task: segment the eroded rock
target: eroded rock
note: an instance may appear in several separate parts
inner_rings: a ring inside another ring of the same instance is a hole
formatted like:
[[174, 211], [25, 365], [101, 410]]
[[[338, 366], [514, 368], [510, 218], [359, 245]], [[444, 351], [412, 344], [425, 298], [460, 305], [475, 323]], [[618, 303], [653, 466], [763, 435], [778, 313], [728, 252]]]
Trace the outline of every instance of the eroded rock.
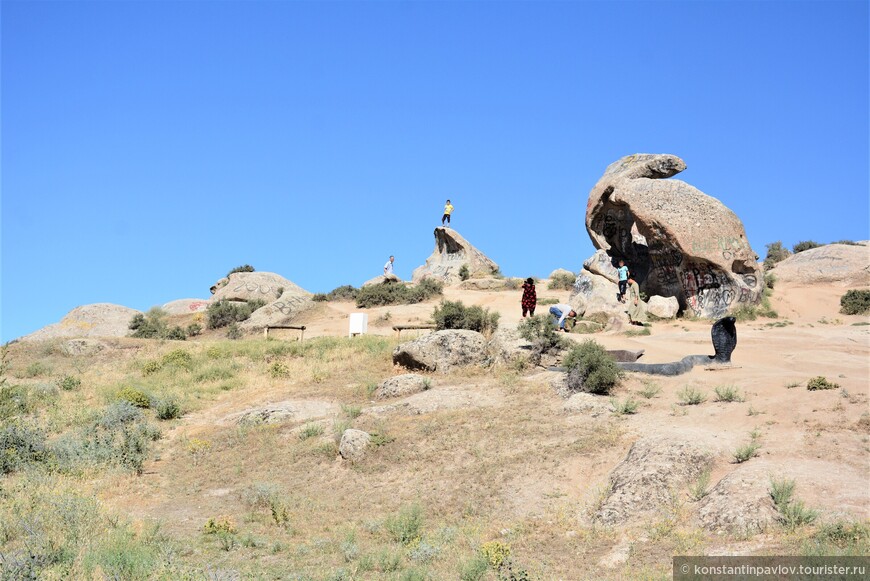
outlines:
[[431, 387], [431, 379], [417, 374], [403, 374], [388, 378], [381, 383], [375, 392], [375, 398], [380, 399], [405, 396], [427, 390]]
[[473, 246], [456, 231], [450, 228], [439, 227], [434, 230], [435, 242], [435, 248], [425, 264], [415, 269], [412, 274], [412, 281], [418, 282], [426, 278], [432, 278], [442, 281], [447, 284], [455, 284], [461, 281], [459, 270], [466, 265], [469, 277], [485, 277], [498, 273], [499, 266], [479, 250]]
[[763, 532], [778, 520], [778, 513], [772, 501], [769, 491], [770, 478], [764, 469], [750, 463], [735, 470], [723, 478], [699, 503], [698, 515], [702, 526], [708, 530], [716, 532], [739, 535], [757, 534]]
[[58, 322], [47, 326], [20, 339], [24, 341], [36, 341], [67, 337], [124, 337], [130, 333], [129, 324], [134, 316], [142, 313], [137, 310], [119, 305], [107, 303], [98, 303], [76, 307], [72, 310]]
[[430, 371], [448, 372], [451, 368], [473, 365], [483, 365], [486, 361], [485, 347], [486, 342], [482, 334], [475, 331], [465, 330], [441, 330], [400, 345], [393, 352], [393, 362], [409, 369], [419, 369]]
[[371, 440], [371, 435], [366, 432], [355, 429], [348, 429], [343, 432], [339, 446], [339, 453], [343, 459], [353, 461], [358, 461], [364, 457]]

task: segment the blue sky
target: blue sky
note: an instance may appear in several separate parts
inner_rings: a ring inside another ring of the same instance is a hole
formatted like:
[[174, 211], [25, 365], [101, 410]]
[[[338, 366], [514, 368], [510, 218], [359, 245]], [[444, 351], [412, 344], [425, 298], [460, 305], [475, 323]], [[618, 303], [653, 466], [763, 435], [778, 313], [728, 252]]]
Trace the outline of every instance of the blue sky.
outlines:
[[545, 276], [558, 266], [576, 271], [594, 250], [583, 225], [587, 195], [608, 164], [631, 153], [673, 153], [689, 165], [680, 178], [722, 201], [743, 220], [751, 245], [763, 258], [766, 243], [870, 238], [868, 122], [868, 1], [852, 2], [32, 2], [2, 1], [2, 303], [0, 339], [8, 341], [59, 320], [75, 306], [105, 301], [144, 310], [179, 298], [208, 298], [210, 285], [239, 264], [275, 272], [316, 293], [378, 275], [389, 254], [396, 254], [396, 273], [405, 279], [431, 253], [445, 198], [454, 200], [454, 227], [512, 276]]

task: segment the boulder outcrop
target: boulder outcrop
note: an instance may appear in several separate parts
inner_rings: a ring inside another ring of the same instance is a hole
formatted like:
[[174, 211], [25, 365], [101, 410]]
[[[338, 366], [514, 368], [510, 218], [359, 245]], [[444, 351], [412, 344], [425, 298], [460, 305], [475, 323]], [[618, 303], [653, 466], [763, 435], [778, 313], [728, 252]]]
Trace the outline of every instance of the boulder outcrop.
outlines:
[[497, 264], [472, 245], [455, 230], [443, 227], [437, 227], [434, 232], [435, 240], [435, 249], [425, 263], [412, 272], [412, 281], [417, 282], [425, 278], [433, 278], [442, 281], [447, 284], [454, 284], [461, 280], [459, 272], [463, 265], [467, 267], [468, 275], [472, 277], [490, 276], [498, 272], [499, 268]]
[[376, 399], [380, 399], [405, 396], [414, 394], [429, 389], [431, 385], [431, 381], [426, 377], [416, 374], [403, 374], [388, 378], [379, 385], [374, 394]]
[[339, 453], [344, 460], [357, 461], [363, 458], [371, 440], [371, 435], [366, 432], [355, 429], [348, 429], [343, 432], [339, 446]]
[[204, 299], [178, 299], [164, 304], [161, 308], [170, 315], [179, 315], [190, 314], [205, 311], [209, 305], [209, 301]]
[[47, 326], [21, 338], [21, 340], [36, 341], [58, 338], [87, 337], [124, 337], [130, 333], [129, 324], [134, 315], [142, 313], [137, 310], [119, 305], [107, 303], [97, 303], [77, 307], [72, 310], [58, 322]]
[[267, 304], [253, 312], [250, 318], [240, 323], [239, 327], [246, 330], [258, 330], [268, 326], [287, 324], [298, 314], [313, 305], [312, 294], [289, 280], [277, 274], [268, 272], [240, 272], [230, 274], [225, 284], [217, 284], [210, 302], [225, 300], [239, 302], [249, 302], [255, 300], [264, 300]]
[[855, 245], [831, 244], [799, 252], [776, 264], [772, 271], [779, 281], [799, 284], [832, 283], [852, 287], [861, 287], [870, 286], [870, 248], [865, 241]]
[[676, 317], [679, 311], [679, 304], [676, 297], [663, 297], [656, 295], [649, 298], [647, 305], [648, 313], [662, 319], [671, 319]]
[[443, 330], [434, 332], [415, 340], [397, 346], [393, 352], [393, 362], [409, 369], [421, 369], [427, 371], [447, 372], [450, 368], [482, 364], [487, 360], [485, 351], [486, 341], [482, 334], [475, 331], [465, 330]]
[[368, 280], [361, 285], [362, 287], [381, 284], [388, 284], [402, 282], [395, 274], [389, 274], [387, 275], [380, 275]]
[[[590, 193], [586, 213], [586, 228], [596, 248], [604, 250], [611, 266], [624, 259], [643, 292], [650, 296], [676, 297], [682, 310], [688, 309], [696, 316], [720, 318], [741, 304], [759, 303], [763, 294], [763, 279], [757, 256], [747, 241], [744, 228], [738, 217], [718, 200], [680, 180], [667, 180], [687, 167], [679, 157], [665, 154], [638, 154], [625, 157], [610, 165]], [[602, 271], [609, 277], [608, 263], [597, 254]]]
[[721, 533], [740, 535], [748, 535], [761, 533], [777, 522], [779, 516], [768, 490], [770, 479], [768, 466], [748, 463], [724, 477], [700, 502], [698, 513], [700, 522], [705, 529]]

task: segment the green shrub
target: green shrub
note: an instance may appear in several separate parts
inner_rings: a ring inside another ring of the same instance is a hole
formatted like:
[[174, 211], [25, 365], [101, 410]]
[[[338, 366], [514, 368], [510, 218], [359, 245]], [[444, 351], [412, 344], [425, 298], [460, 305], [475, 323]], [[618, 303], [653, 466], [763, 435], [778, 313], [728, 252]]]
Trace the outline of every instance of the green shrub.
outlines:
[[644, 381], [644, 387], [638, 392], [643, 398], [650, 399], [657, 396], [661, 392], [662, 388], [657, 384], [653, 382], [649, 381]]
[[746, 399], [740, 394], [739, 389], [735, 386], [718, 386], [713, 389], [716, 395], [716, 401], [721, 402], [742, 402]]
[[860, 315], [870, 312], [870, 290], [858, 290], [854, 289], [848, 291], [841, 297], [840, 302], [840, 313], [850, 315]]
[[401, 508], [398, 514], [388, 516], [383, 523], [392, 540], [406, 546], [421, 538], [424, 520], [422, 510], [419, 505], [415, 504]]
[[443, 301], [433, 310], [433, 318], [437, 330], [452, 329], [465, 329], [485, 333], [493, 333], [498, 327], [500, 313], [494, 313], [477, 305], [467, 307], [460, 301]]
[[202, 529], [205, 534], [218, 534], [223, 533], [230, 534], [234, 534], [238, 532], [238, 530], [233, 520], [229, 517], [220, 517], [216, 518], [209, 518]]
[[767, 255], [764, 261], [763, 265], [766, 271], [772, 268], [776, 265], [775, 264], [787, 258], [791, 253], [785, 248], [784, 248], [781, 241], [777, 241], [766, 245], [767, 251]]
[[249, 318], [255, 310], [265, 305], [264, 301], [258, 299], [250, 301], [246, 303], [237, 303], [224, 300], [220, 300], [208, 306], [206, 313], [207, 321], [207, 328], [212, 329], [226, 327], [234, 323], [243, 321]]
[[239, 266], [234, 268], [227, 273], [228, 278], [231, 274], [242, 272], [254, 272], [255, 270], [253, 266], [246, 264], [245, 265]]
[[795, 487], [795, 480], [771, 480], [770, 493], [776, 508], [780, 514], [780, 520], [785, 527], [791, 530], [803, 525], [810, 524], [815, 521], [818, 516], [816, 511], [806, 508], [803, 502], [798, 500], [793, 499]]
[[165, 354], [161, 359], [163, 366], [170, 366], [188, 369], [192, 368], [193, 358], [189, 352], [182, 349], [176, 349]]
[[131, 387], [125, 387], [117, 392], [115, 399], [119, 401], [125, 401], [138, 408], [149, 408], [151, 404], [149, 396], [141, 391]]
[[319, 436], [324, 433], [324, 429], [323, 425], [315, 423], [310, 423], [305, 425], [302, 429], [299, 434], [299, 440], [306, 440], [310, 438]]
[[186, 331], [187, 337], [192, 337], [200, 335], [202, 331], [202, 326], [197, 323], [192, 323], [187, 326]]
[[180, 327], [176, 326], [170, 328], [166, 322], [167, 313], [159, 307], [153, 307], [145, 314], [137, 313], [131, 320], [127, 327], [134, 332], [129, 336], [137, 338], [167, 339], [172, 340], [185, 340], [187, 335]]
[[52, 370], [50, 366], [40, 361], [36, 361], [28, 365], [24, 372], [23, 376], [27, 378], [32, 378], [49, 375]]
[[487, 560], [482, 554], [479, 554], [461, 565], [460, 572], [460, 581], [482, 581], [487, 572], [489, 566]]
[[36, 427], [18, 420], [2, 424], [0, 428], [0, 474], [8, 474], [21, 469], [31, 463], [46, 461], [49, 456], [44, 432]]
[[761, 445], [756, 442], [751, 442], [737, 448], [733, 454], [733, 456], [735, 463], [742, 463], [758, 455], [756, 454]]
[[467, 264], [463, 264], [460, 268], [458, 272], [458, 274], [461, 280], [465, 281], [469, 279], [471, 275]]
[[290, 370], [286, 363], [282, 361], [274, 361], [269, 367], [268, 371], [270, 376], [274, 378], [285, 378], [290, 376]]
[[327, 294], [323, 293], [316, 293], [312, 296], [312, 300], [315, 302], [324, 302], [328, 301], [328, 297]]
[[796, 254], [803, 251], [815, 248], [821, 247], [823, 245], [813, 241], [801, 241], [793, 246], [792, 251]]
[[776, 275], [772, 273], [764, 273], [764, 279], [765, 287], [768, 289], [773, 290], [775, 286], [777, 279]]
[[182, 413], [181, 407], [176, 399], [171, 397], [156, 400], [153, 407], [157, 418], [161, 420], [166, 420], [175, 419], [181, 417]]
[[367, 308], [397, 304], [413, 304], [425, 301], [443, 293], [443, 283], [433, 279], [424, 279], [419, 284], [412, 286], [402, 283], [368, 285], [360, 289], [356, 296], [356, 307], [361, 308]]
[[80, 379], [72, 376], [67, 375], [57, 380], [57, 386], [62, 390], [67, 391], [71, 391], [78, 390], [82, 383]]
[[708, 487], [711, 475], [711, 471], [709, 467], [701, 472], [696, 481], [689, 486], [689, 495], [696, 503], [709, 494]]
[[807, 390], [813, 391], [818, 390], [823, 390], [838, 389], [840, 385], [829, 381], [823, 376], [818, 376], [811, 379], [807, 382]]
[[540, 314], [532, 317], [522, 319], [518, 325], [517, 330], [522, 337], [533, 344], [530, 353], [530, 359], [533, 364], [539, 363], [543, 354], [559, 351], [568, 347], [569, 341], [558, 333], [549, 315]]
[[706, 395], [698, 389], [690, 386], [685, 386], [677, 395], [681, 405], [698, 405], [707, 400]]
[[568, 389], [574, 392], [584, 392], [603, 395], [607, 395], [619, 382], [623, 374], [613, 359], [600, 344], [590, 339], [571, 349], [566, 356], [563, 363], [568, 369], [567, 384]]
[[563, 273], [558, 273], [550, 279], [547, 289], [552, 290], [571, 290], [577, 277], [573, 274]]
[[146, 376], [154, 374], [158, 372], [162, 369], [162, 363], [158, 361], [154, 360], [149, 360], [143, 364], [142, 368], [142, 372], [143, 376]]
[[243, 333], [240, 327], [236, 323], [232, 323], [227, 327], [226, 337], [231, 340], [238, 340], [243, 337]]
[[162, 338], [168, 340], [186, 340], [188, 334], [179, 326], [174, 326], [166, 330], [168, 331], [166, 333]]
[[610, 402], [614, 413], [617, 415], [622, 415], [635, 414], [640, 406], [639, 402], [630, 397], [625, 400], [621, 401], [616, 398], [611, 398]]

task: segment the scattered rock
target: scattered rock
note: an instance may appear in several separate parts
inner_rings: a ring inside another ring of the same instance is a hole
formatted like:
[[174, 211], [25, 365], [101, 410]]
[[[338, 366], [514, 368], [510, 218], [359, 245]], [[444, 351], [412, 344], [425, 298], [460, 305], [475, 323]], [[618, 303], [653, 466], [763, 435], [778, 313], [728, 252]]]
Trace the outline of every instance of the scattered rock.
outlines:
[[106, 344], [100, 341], [92, 339], [83, 338], [81, 339], [71, 339], [61, 344], [60, 348], [63, 353], [68, 356], [91, 356], [95, 355], [106, 348]]
[[405, 396], [427, 390], [431, 387], [431, 379], [417, 374], [404, 374], [389, 378], [382, 382], [375, 392], [375, 397], [379, 399]]
[[829, 282], [851, 287], [863, 287], [870, 286], [870, 246], [862, 243], [857, 245], [831, 244], [799, 252], [776, 264], [772, 271], [779, 281], [803, 284], [809, 284]]
[[403, 282], [394, 274], [389, 274], [387, 275], [380, 275], [369, 280], [363, 283], [362, 287], [380, 284], [389, 284]]
[[371, 440], [371, 435], [366, 432], [355, 429], [348, 429], [343, 432], [339, 447], [339, 453], [343, 459], [353, 461], [357, 461], [363, 458]]
[[486, 361], [485, 347], [486, 342], [482, 334], [468, 330], [443, 330], [434, 332], [412, 341], [397, 346], [393, 352], [393, 362], [409, 369], [419, 369], [430, 371], [448, 372], [451, 368], [473, 365], [483, 365]]
[[754, 466], [750, 463], [738, 468], [726, 476], [700, 501], [698, 513], [700, 522], [705, 529], [725, 534], [746, 535], [761, 533], [778, 520], [778, 513], [770, 497], [768, 468], [763, 466]]
[[459, 270], [466, 265], [469, 277], [485, 277], [498, 273], [499, 266], [467, 241], [456, 231], [450, 228], [439, 227], [434, 230], [435, 242], [435, 248], [432, 255], [427, 259], [425, 264], [415, 269], [412, 274], [412, 281], [417, 282], [425, 278], [434, 278], [449, 284], [454, 284], [460, 282]]
[[652, 315], [661, 319], [672, 319], [676, 317], [679, 310], [679, 303], [676, 297], [664, 297], [657, 295], [653, 295], [649, 300], [647, 304], [647, 312]]
[[124, 337], [130, 333], [129, 323], [136, 314], [141, 314], [140, 311], [119, 305], [107, 303], [98, 303], [77, 307], [69, 312], [60, 322], [49, 325], [20, 339], [24, 341], [36, 341], [68, 337]]
[[610, 474], [610, 494], [596, 513], [596, 518], [606, 524], [618, 524], [651, 513], [672, 502], [672, 491], [683, 489], [706, 469], [712, 461], [712, 454], [688, 441], [650, 437], [635, 441], [626, 457]]
[[178, 299], [165, 304], [160, 308], [170, 315], [182, 315], [205, 311], [209, 304], [209, 300], [199, 299]]
[[224, 418], [224, 422], [235, 422], [241, 424], [251, 424], [274, 423], [296, 421], [307, 421], [313, 419], [336, 416], [340, 411], [340, 406], [330, 402], [315, 400], [288, 400], [254, 408], [235, 413]]
[[492, 363], [498, 365], [508, 365], [521, 360], [528, 360], [531, 354], [532, 343], [520, 336], [519, 332], [515, 329], [503, 328], [498, 328], [485, 347], [489, 358]]
[[565, 402], [562, 407], [563, 411], [567, 413], [581, 413], [595, 417], [609, 413], [611, 409], [609, 401], [606, 397], [581, 392], [572, 394]]
[[625, 157], [610, 165], [590, 193], [586, 216], [586, 228], [596, 248], [604, 250], [612, 263], [623, 258], [645, 294], [677, 298], [681, 309], [690, 309], [695, 316], [718, 318], [742, 304], [757, 304], [763, 296], [763, 282], [757, 256], [747, 241], [744, 228], [738, 217], [718, 200], [679, 180], [666, 180], [687, 168], [682, 159], [672, 155], [637, 154]]

